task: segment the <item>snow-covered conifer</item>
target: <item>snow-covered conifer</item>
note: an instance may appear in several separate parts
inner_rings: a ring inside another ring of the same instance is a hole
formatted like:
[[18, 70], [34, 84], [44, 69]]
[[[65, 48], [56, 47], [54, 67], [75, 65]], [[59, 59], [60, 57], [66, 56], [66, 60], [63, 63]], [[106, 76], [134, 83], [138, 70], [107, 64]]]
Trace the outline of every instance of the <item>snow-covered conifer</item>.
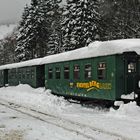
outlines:
[[59, 5], [60, 1], [55, 1], [51, 4], [52, 6], [52, 13], [51, 24], [52, 22], [51, 26], [52, 32], [49, 38], [48, 45], [48, 50], [47, 54], [50, 55], [48, 54], [53, 54], [60, 53], [61, 52], [61, 48], [62, 44], [61, 39], [62, 35], [61, 37], [61, 25], [62, 15], [63, 7], [60, 7]]
[[[42, 57], [46, 55], [48, 50], [47, 43], [52, 32], [52, 27], [51, 29], [52, 22], [52, 18], [54, 15], [54, 4], [56, 1], [56, 0], [31, 0], [31, 4], [28, 8], [27, 6], [24, 11], [22, 20], [19, 27], [19, 33], [17, 38], [18, 44], [16, 49], [17, 55], [20, 61], [23, 60], [25, 60], [37, 57]], [[58, 0], [57, 1], [58, 2], [59, 2]]]
[[98, 1], [96, 0], [69, 0], [67, 6], [66, 10], [63, 14], [65, 18], [64, 19], [62, 23], [63, 39], [63, 46], [65, 49], [66, 50], [70, 50], [86, 46], [87, 45], [92, 41], [99, 39], [100, 36], [99, 31], [100, 33], [99, 29], [100, 15], [98, 11]]
[[17, 43], [16, 50], [15, 48], [15, 53], [17, 61], [27, 60], [25, 59], [27, 59], [28, 49], [26, 42], [28, 27], [28, 21], [29, 11], [29, 7], [26, 5], [24, 9], [24, 11], [22, 15], [22, 19], [19, 24], [17, 38], [16, 36]]

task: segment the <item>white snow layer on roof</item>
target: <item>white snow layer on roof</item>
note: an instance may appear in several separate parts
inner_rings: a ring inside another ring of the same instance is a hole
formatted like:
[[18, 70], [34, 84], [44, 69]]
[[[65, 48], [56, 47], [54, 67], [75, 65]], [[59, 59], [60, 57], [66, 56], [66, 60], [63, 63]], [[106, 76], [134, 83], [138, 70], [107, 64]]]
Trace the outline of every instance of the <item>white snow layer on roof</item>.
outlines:
[[18, 63], [9, 64], [1, 66], [0, 65], [0, 70], [3, 69], [9, 69], [22, 67], [29, 66], [39, 65], [51, 63], [58, 62], [73, 60], [88, 58], [100, 56], [110, 55], [115, 54], [120, 54], [124, 52], [134, 51], [138, 54], [140, 54], [140, 39], [121, 39], [123, 40], [118, 40], [106, 41], [102, 42], [100, 41], [96, 41], [91, 43], [86, 47], [85, 47], [71, 51], [58, 54], [47, 56], [42, 58], [34, 59]]

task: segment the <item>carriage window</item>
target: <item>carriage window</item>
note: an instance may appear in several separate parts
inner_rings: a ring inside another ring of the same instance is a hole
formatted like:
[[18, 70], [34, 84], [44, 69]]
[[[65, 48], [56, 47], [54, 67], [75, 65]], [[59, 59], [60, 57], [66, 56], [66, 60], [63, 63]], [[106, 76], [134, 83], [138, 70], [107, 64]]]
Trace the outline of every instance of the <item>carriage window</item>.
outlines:
[[26, 68], [26, 78], [29, 79], [30, 79], [30, 69], [28, 68]]
[[134, 62], [129, 62], [128, 65], [128, 73], [131, 73], [136, 72], [136, 63]]
[[31, 79], [34, 79], [34, 73], [31, 74]]
[[69, 66], [65, 66], [64, 69], [64, 79], [69, 79]]
[[15, 70], [14, 75], [14, 77], [17, 78], [17, 72]]
[[98, 79], [105, 79], [106, 77], [106, 63], [102, 62], [101, 61], [98, 65]]
[[21, 79], [21, 72], [19, 75], [19, 79]]
[[12, 80], [14, 76], [13, 71], [10, 71], [10, 77]]
[[91, 64], [87, 64], [86, 66], [85, 64], [85, 79], [87, 79], [91, 78]]
[[73, 72], [74, 76], [73, 74], [74, 78], [75, 79], [79, 79], [80, 77], [80, 66], [78, 65], [74, 65], [74, 74]]
[[30, 72], [31, 76], [31, 79], [34, 79], [35, 70], [33, 69], [32, 68]]
[[60, 68], [58, 67], [55, 68], [56, 72], [55, 70], [55, 75], [56, 79], [60, 79]]
[[13, 79], [13, 74], [10, 74], [10, 78]]
[[50, 68], [48, 70], [48, 78], [51, 79], [53, 78], [53, 70], [54, 69]]
[[25, 75], [26, 74], [22, 73], [22, 78], [25, 79]]
[[19, 79], [21, 79], [21, 71], [20, 70], [18, 71]]

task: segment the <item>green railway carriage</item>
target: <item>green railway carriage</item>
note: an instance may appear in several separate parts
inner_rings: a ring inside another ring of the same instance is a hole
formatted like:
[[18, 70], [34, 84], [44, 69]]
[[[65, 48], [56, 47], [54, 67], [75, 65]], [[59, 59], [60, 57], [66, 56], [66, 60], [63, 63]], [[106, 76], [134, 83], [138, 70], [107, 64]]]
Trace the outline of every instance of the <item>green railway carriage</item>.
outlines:
[[23, 84], [27, 84], [31, 85], [31, 86], [36, 88], [39, 87], [43, 87], [44, 85], [44, 65], [42, 65], [38, 66], [24, 67], [18, 69], [19, 77], [19, 83]]
[[8, 70], [6, 69], [4, 70], [0, 70], [0, 87], [6, 86], [8, 83]]
[[50, 89], [55, 93], [59, 95], [82, 98], [94, 99], [113, 100], [111, 101], [119, 100], [121, 99], [121, 95], [123, 94], [127, 94], [136, 91], [138, 91], [138, 87], [137, 85], [138, 81], [137, 78], [139, 75], [138, 66], [136, 66], [138, 61], [138, 55], [134, 52], [129, 52], [127, 53], [119, 54], [104, 56], [90, 58], [84, 59], [74, 60], [63, 62], [59, 62], [50, 64], [46, 64], [45, 69], [45, 86]]
[[1, 70], [0, 73], [0, 87], [3, 87], [4, 85], [4, 77], [3, 70]]
[[36, 88], [39, 87], [43, 87], [44, 85], [44, 65], [39, 65], [41, 66], [22, 67], [10, 69], [8, 71], [8, 84], [11, 86], [15, 86], [19, 84], [27, 84], [31, 85], [31, 86]]
[[8, 82], [9, 86], [15, 86], [19, 84], [18, 79], [18, 69], [16, 68], [12, 68], [14, 69], [9, 69], [8, 72]]
[[91, 46], [85, 47], [72, 51], [36, 59], [18, 63], [5, 65], [6, 66], [0, 66], [0, 86], [4, 86], [6, 84], [13, 86], [20, 84], [28, 84], [34, 87], [41, 87], [45, 86], [46, 89], [51, 89], [53, 93], [64, 96], [72, 98], [96, 100], [96, 99], [101, 100], [109, 101], [124, 100], [124, 95], [128, 95], [132, 93], [134, 101], [137, 93], [138, 97], [137, 100], [140, 100], [140, 39], [127, 39], [125, 40], [120, 40], [101, 42], [91, 43]]

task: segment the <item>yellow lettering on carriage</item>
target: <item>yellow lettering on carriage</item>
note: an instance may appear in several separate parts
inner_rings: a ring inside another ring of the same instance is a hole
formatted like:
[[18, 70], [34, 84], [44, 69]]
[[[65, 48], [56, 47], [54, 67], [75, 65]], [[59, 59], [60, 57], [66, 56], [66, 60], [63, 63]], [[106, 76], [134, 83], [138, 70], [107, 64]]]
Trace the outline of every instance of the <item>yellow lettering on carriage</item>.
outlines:
[[78, 82], [76, 83], [76, 87], [79, 88], [87, 89], [87, 91], [91, 90], [92, 89], [97, 89], [95, 90], [102, 89], [111, 89], [111, 83], [100, 83], [96, 81], [92, 81], [88, 82]]

